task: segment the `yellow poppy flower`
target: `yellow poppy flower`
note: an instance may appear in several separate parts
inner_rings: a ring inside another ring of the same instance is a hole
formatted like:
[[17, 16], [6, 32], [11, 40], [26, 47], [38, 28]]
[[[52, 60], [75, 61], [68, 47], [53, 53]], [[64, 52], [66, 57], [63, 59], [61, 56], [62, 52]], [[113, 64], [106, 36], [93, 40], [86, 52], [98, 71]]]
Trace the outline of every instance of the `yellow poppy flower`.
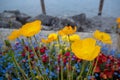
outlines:
[[63, 35], [65, 34], [66, 35], [74, 34], [76, 31], [76, 27], [74, 27], [74, 29], [70, 26], [65, 26], [63, 29], [58, 32], [58, 34]]
[[98, 30], [96, 30], [93, 35], [95, 38], [103, 42], [104, 43], [108, 44], [112, 44], [111, 36], [107, 33], [103, 32], [101, 32]]
[[80, 40], [80, 36], [77, 34], [72, 34], [74, 35], [70, 35], [70, 41], [73, 41]]
[[120, 18], [119, 16], [116, 20], [117, 23], [120, 24]]
[[41, 42], [47, 44], [48, 42], [48, 40], [43, 38], [42, 37]]
[[50, 38], [46, 39], [42, 38], [41, 41], [41, 42], [45, 44], [49, 43], [53, 41], [53, 38]]
[[9, 40], [14, 40], [20, 36], [20, 34], [19, 30], [13, 30], [9, 36], [8, 37]]
[[48, 39], [51, 39], [53, 41], [58, 39], [58, 35], [56, 33], [52, 33], [48, 35]]
[[76, 34], [72, 34], [74, 35], [70, 35], [68, 39], [68, 36], [66, 35], [62, 36], [62, 40], [65, 41], [69, 41], [69, 38], [71, 42], [72, 41], [80, 40], [80, 36]]
[[104, 43], [108, 44], [112, 44], [111, 36], [109, 34], [102, 32], [101, 41]]
[[85, 38], [87, 39], [79, 40], [78, 40], [72, 43], [71, 47], [72, 49], [72, 51], [78, 58], [90, 61], [94, 60], [98, 55], [100, 53], [100, 49], [101, 47], [97, 45], [96, 44], [96, 40], [95, 40], [91, 38]]
[[27, 23], [21, 27], [23, 28], [20, 29], [21, 35], [22, 35], [26, 37], [31, 37], [38, 33], [40, 32], [38, 31], [40, 31], [42, 27], [41, 26], [41, 21], [37, 20], [29, 23]]
[[69, 40], [68, 36], [66, 35], [65, 35], [61, 37], [62, 41], [64, 41], [68, 42]]
[[95, 38], [99, 40], [101, 39], [101, 32], [98, 30], [96, 30], [93, 35], [94, 37]]
[[58, 33], [58, 35], [63, 36], [65, 35], [63, 31], [61, 30], [59, 30]]

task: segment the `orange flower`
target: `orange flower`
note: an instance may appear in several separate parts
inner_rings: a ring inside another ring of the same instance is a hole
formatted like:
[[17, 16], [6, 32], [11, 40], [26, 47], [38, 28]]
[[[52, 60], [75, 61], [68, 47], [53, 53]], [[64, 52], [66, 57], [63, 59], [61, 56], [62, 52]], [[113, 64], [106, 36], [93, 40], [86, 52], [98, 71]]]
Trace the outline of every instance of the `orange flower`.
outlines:
[[68, 35], [70, 35], [75, 33], [77, 29], [75, 25], [74, 29], [70, 26], [65, 26], [65, 27], [57, 33], [60, 35], [65, 35], [63, 34]]
[[62, 30], [59, 30], [58, 33], [60, 36], [64, 36], [65, 35]]
[[120, 24], [120, 18], [119, 16], [116, 20], [117, 23]]

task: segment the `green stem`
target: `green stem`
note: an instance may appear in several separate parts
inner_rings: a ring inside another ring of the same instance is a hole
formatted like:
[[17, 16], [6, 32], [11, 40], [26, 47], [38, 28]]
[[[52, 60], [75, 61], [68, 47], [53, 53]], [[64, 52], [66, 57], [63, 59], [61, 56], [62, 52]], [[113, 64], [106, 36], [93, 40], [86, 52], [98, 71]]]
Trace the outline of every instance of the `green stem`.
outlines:
[[31, 60], [30, 59], [30, 55], [28, 51], [28, 61], [30, 69], [30, 73], [33, 79], [35, 77], [34, 73], [32, 71], [32, 67], [30, 62]]
[[[92, 76], [94, 75], [94, 72], [96, 68], [98, 61], [99, 56], [98, 58], [97, 56], [97, 59], [95, 63], [95, 65], [93, 69]], [[94, 59], [94, 61], [95, 61], [95, 60]]]
[[[61, 59], [60, 61], [61, 66], [60, 64], [61, 67], [61, 80], [63, 80], [63, 58], [63, 54], [61, 54], [62, 58], [61, 56], [62, 61]], [[61, 49], [60, 39], [58, 35], [58, 39], [59, 49]]]
[[[36, 52], [35, 51], [34, 47], [33, 47], [31, 38], [27, 40], [29, 41], [27, 42], [31, 43], [30, 46], [31, 46], [34, 53], [36, 57], [37, 63], [38, 61], [40, 59], [42, 64], [44, 68], [43, 69], [45, 73], [45, 68], [41, 58], [41, 55], [39, 59], [38, 57]], [[46, 80], [49, 80], [47, 76], [46, 74]], [[40, 51], [38, 50], [39, 55], [40, 53]], [[34, 38], [35, 38], [35, 37], [34, 36]], [[37, 39], [36, 38], [36, 40], [37, 40]], [[40, 50], [40, 47], [39, 48]]]
[[72, 72], [72, 80], [73, 80], [73, 76], [75, 68], [75, 67], [74, 65]]
[[85, 66], [87, 62], [83, 62], [81, 71], [78, 77], [77, 76], [77, 80], [81, 79], [81, 77], [84, 71], [85, 67]]
[[63, 80], [63, 59], [62, 57], [61, 66], [61, 80]]
[[90, 61], [90, 65], [88, 71], [86, 75], [86, 79], [90, 73], [91, 70], [93, 65], [92, 65], [94, 61]]
[[[61, 49], [60, 39], [59, 36], [57, 36], [58, 38], [59, 50], [58, 51]], [[63, 78], [62, 75], [63, 75], [61, 70], [61, 80]], [[58, 71], [58, 80], [59, 80], [59, 69]], [[56, 65], [59, 67], [59, 64]], [[61, 60], [60, 63], [61, 65]], [[58, 53], [59, 53], [60, 52], [58, 52]], [[57, 53], [57, 55], [58, 55], [58, 54]], [[61, 68], [62, 70], [62, 67]]]
[[[32, 71], [32, 67], [30, 61], [31, 61], [30, 58], [30, 52], [26, 50], [28, 49], [25, 48], [25, 52], [27, 53], [28, 57], [28, 62], [30, 69], [30, 74], [34, 80], [35, 76], [34, 73]], [[22, 38], [22, 43], [21, 41], [22, 46], [25, 46], [25, 43], [23, 39]]]
[[17, 62], [15, 58], [13, 53], [14, 53], [12, 50], [13, 54], [12, 52], [12, 58], [15, 63], [15, 64], [20, 70], [25, 80], [27, 77], [27, 80], [29, 80], [29, 79], [26, 75], [24, 71], [22, 69]]
[[[17, 73], [17, 77], [21, 79], [20, 75], [18, 73], [20, 72], [15, 68], [15, 73]], [[12, 55], [12, 61], [14, 62], [14, 59]], [[18, 66], [14, 63], [15, 67], [16, 67]], [[24, 77], [23, 75], [24, 79], [26, 78]], [[8, 52], [8, 54], [9, 54], [9, 53]], [[12, 54], [13, 54], [13, 53], [12, 52]]]
[[[71, 52], [72, 50], [71, 45], [70, 36], [68, 35], [69, 42], [70, 50]], [[70, 55], [69, 66], [73, 66], [71, 65], [72, 61], [71, 63], [72, 57], [71, 53]], [[71, 70], [69, 70], [69, 77], [70, 75], [69, 80], [71, 80]], [[73, 74], [72, 75], [73, 77]]]

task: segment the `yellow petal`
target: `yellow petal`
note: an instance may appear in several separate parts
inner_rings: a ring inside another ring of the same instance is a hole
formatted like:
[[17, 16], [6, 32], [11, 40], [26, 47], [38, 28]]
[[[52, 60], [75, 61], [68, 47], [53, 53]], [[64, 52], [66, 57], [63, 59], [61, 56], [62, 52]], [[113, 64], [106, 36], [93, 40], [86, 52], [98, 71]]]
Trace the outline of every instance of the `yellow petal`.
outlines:
[[63, 35], [65, 36], [62, 36], [62, 40], [68, 42], [69, 40], [68, 36], [67, 35]]
[[63, 31], [61, 30], [59, 30], [58, 33], [58, 35], [62, 36], [65, 35]]
[[52, 33], [48, 35], [48, 39], [57, 40], [58, 39], [58, 35], [56, 33]]
[[20, 31], [18, 30], [13, 30], [9, 36], [8, 37], [9, 40], [14, 40], [20, 36]]
[[47, 44], [48, 42], [48, 40], [43, 38], [42, 37], [41, 42]]
[[32, 22], [27, 23], [21, 27], [23, 28], [20, 29], [21, 35], [22, 35], [26, 37], [30, 37], [34, 36], [34, 35], [39, 33], [42, 27], [41, 26], [41, 21], [37, 20]]
[[80, 36], [78, 34], [74, 34], [70, 36], [70, 41], [73, 41], [80, 40]]
[[90, 61], [95, 59], [98, 55], [100, 51], [100, 47], [98, 46], [96, 46], [96, 40], [95, 40], [91, 38], [85, 38], [87, 39], [79, 40], [78, 40], [72, 43], [71, 47], [72, 51], [78, 58]]
[[65, 26], [62, 30], [63, 34], [68, 35], [74, 34], [76, 31], [76, 27], [74, 27], [74, 29], [70, 26]]
[[[88, 47], [86, 48], [90, 49], [94, 47], [96, 43], [96, 40], [92, 38], [87, 38], [82, 40], [84, 45], [86, 45], [83, 47]], [[91, 48], [89, 48], [89, 47], [90, 47]]]
[[101, 47], [100, 46], [96, 46], [94, 50], [92, 55], [90, 56], [88, 60], [90, 61], [93, 60], [99, 55]]

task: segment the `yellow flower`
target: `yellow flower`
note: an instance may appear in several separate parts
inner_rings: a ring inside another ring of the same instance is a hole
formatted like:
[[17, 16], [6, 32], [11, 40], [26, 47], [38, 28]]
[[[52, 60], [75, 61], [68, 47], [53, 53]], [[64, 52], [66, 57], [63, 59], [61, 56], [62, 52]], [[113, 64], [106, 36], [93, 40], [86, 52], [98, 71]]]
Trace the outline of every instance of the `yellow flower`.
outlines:
[[41, 41], [41, 42], [45, 44], [49, 43], [53, 41], [53, 38], [50, 38], [46, 39], [42, 38]]
[[76, 31], [76, 27], [74, 27], [74, 29], [70, 26], [65, 26], [63, 29], [58, 32], [58, 34], [63, 35], [65, 34], [66, 35], [74, 34]]
[[70, 35], [70, 41], [73, 41], [80, 40], [80, 36], [77, 34], [72, 34], [74, 35]]
[[27, 23], [21, 27], [23, 28], [20, 29], [21, 36], [22, 35], [26, 37], [31, 37], [38, 33], [40, 32], [38, 31], [40, 31], [42, 27], [41, 26], [41, 21], [37, 20], [29, 23]]
[[85, 38], [87, 39], [79, 40], [78, 40], [72, 43], [71, 47], [72, 49], [72, 51], [78, 58], [90, 61], [95, 59], [98, 55], [100, 53], [100, 49], [101, 47], [97, 45], [96, 44], [96, 40], [95, 40], [91, 38]]
[[107, 33], [103, 32], [101, 32], [98, 30], [96, 30], [93, 35], [95, 38], [103, 42], [104, 43], [108, 44], [112, 44], [111, 36]]
[[14, 40], [20, 36], [20, 34], [19, 30], [13, 30], [9, 36], [8, 37], [9, 40]]
[[65, 35], [61, 37], [63, 41], [67, 41], [68, 43], [69, 39], [67, 35]]
[[112, 44], [111, 36], [109, 34], [102, 32], [101, 41], [104, 43], [108, 44]]
[[70, 38], [70, 41], [73, 41], [80, 40], [80, 36], [76, 34], [72, 34], [74, 35], [70, 35], [69, 37], [66, 35], [62, 36], [62, 40], [65, 41], [67, 41], [68, 42]]
[[65, 35], [61, 29], [60, 31], [59, 29], [58, 34], [61, 36]]
[[95, 38], [99, 40], [100, 40], [102, 35], [100, 31], [98, 30], [96, 30], [93, 35], [94, 37]]
[[56, 33], [52, 33], [48, 35], [48, 39], [51, 39], [53, 41], [58, 39], [58, 35]]
[[47, 44], [48, 42], [48, 40], [43, 38], [42, 37], [41, 42]]
[[119, 16], [116, 20], [117, 23], [120, 24], [120, 18]]

